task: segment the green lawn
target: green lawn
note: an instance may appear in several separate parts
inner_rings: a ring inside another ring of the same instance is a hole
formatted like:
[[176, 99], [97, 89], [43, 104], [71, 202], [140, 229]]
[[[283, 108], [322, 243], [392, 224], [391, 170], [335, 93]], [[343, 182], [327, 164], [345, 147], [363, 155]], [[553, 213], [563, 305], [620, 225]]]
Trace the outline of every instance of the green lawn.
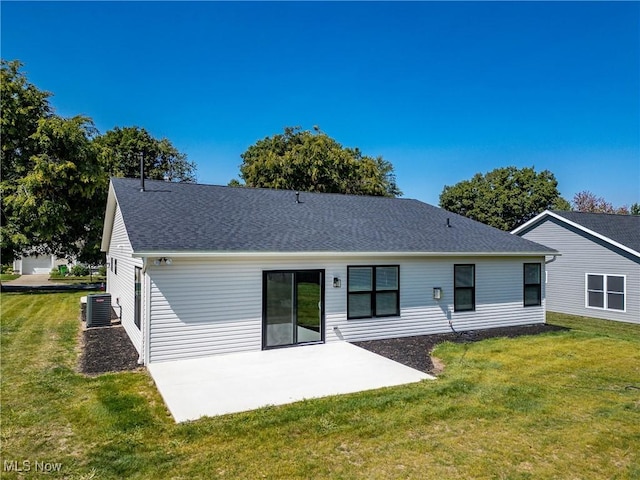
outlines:
[[[317, 400], [175, 425], [146, 372], [110, 374], [89, 378], [77, 373], [80, 293], [57, 294], [2, 294], [1, 371], [2, 469], [28, 461], [31, 469], [24, 477], [35, 478], [35, 462], [61, 463], [61, 473], [50, 473], [46, 478], [104, 479], [281, 478], [397, 478], [446, 479], [469, 478], [521, 479], [559, 478], [592, 479], [640, 479], [640, 326], [549, 314], [549, 322], [568, 326], [570, 331], [512, 339], [494, 339], [472, 344], [442, 344], [435, 352], [447, 365], [439, 380], [369, 392]], [[4, 471], [1, 478], [18, 478], [18, 473]]]
[[20, 277], [22, 275], [18, 274], [10, 274], [2, 273], [4, 274], [0, 274], [0, 281], [8, 281], [16, 279]]
[[106, 276], [95, 275], [91, 276], [87, 275], [88, 276], [65, 276], [67, 277], [50, 276], [49, 280], [57, 282], [72, 283], [95, 283], [106, 282]]

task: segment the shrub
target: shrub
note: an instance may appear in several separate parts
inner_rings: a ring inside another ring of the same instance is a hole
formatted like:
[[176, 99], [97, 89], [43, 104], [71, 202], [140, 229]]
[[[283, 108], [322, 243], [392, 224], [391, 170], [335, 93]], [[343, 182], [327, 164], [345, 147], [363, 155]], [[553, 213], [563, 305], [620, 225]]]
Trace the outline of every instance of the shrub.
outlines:
[[106, 276], [107, 272], [107, 268], [105, 265], [101, 265], [98, 269], [98, 275], [101, 276]]
[[13, 268], [11, 264], [5, 264], [1, 265], [0, 273], [5, 274], [13, 274], [14, 272]]
[[66, 275], [64, 273], [60, 272], [61, 271], [57, 268], [55, 268], [51, 270], [50, 274], [50, 278], [62, 278]]
[[80, 264], [76, 264], [71, 268], [70, 272], [72, 276], [86, 276], [90, 274], [90, 270], [88, 266]]

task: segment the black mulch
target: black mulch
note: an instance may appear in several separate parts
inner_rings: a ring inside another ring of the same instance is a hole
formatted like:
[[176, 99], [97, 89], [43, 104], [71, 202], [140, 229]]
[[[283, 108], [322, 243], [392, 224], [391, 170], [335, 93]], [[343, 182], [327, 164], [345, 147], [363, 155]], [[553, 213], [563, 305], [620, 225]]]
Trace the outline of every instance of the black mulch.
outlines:
[[90, 328], [82, 332], [83, 340], [83, 349], [80, 361], [80, 371], [85, 374], [94, 375], [103, 373], [133, 370], [139, 369], [138, 360], [138, 354], [122, 326], [112, 326], [110, 327]]
[[[93, 375], [109, 372], [129, 371], [138, 369], [138, 354], [122, 325], [113, 325], [108, 327], [89, 328], [82, 331], [82, 352], [79, 364], [79, 369], [82, 373]], [[86, 313], [84, 307], [81, 312], [81, 318], [84, 322]], [[112, 321], [118, 318], [112, 310]]]
[[379, 340], [356, 342], [352, 342], [358, 346], [418, 370], [431, 374], [436, 373], [430, 354], [436, 345], [447, 341], [458, 343], [473, 342], [496, 337], [507, 337], [512, 338], [524, 335], [533, 335], [566, 329], [558, 326], [543, 324], [521, 326], [493, 328], [466, 332], [428, 335]]

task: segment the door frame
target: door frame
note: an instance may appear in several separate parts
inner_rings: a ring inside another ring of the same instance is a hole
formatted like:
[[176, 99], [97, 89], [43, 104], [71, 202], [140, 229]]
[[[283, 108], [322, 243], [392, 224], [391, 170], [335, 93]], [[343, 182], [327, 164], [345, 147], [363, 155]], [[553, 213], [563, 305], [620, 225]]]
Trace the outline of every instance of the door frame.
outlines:
[[[274, 270], [262, 270], [262, 317], [261, 321], [262, 333], [262, 350], [294, 347], [308, 345], [325, 343], [325, 269], [278, 269]], [[301, 273], [309, 273], [307, 272], [320, 273], [320, 340], [308, 342], [296, 342], [289, 344], [281, 345], [267, 346], [267, 275], [271, 273], [294, 273], [294, 284], [296, 287], [296, 292], [294, 300], [294, 306], [296, 313], [296, 333], [298, 324], [297, 311], [297, 289], [296, 274]]]

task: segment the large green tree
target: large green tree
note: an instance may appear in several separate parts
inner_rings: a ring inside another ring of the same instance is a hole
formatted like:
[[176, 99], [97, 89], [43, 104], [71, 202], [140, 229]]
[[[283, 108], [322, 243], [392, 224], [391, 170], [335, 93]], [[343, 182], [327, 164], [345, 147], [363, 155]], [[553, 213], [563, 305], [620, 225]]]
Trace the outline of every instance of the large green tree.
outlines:
[[1, 61], [1, 105], [2, 177], [0, 181], [1, 213], [0, 237], [2, 262], [7, 263], [17, 254], [43, 253], [76, 258], [87, 263], [98, 263], [103, 255], [99, 252], [109, 176], [139, 176], [139, 154], [144, 157], [147, 177], [175, 181], [194, 181], [196, 167], [166, 139], [156, 140], [143, 129], [135, 127], [114, 129], [103, 135], [99, 134], [90, 118], [82, 116], [65, 118], [55, 115], [49, 101], [50, 93], [42, 91], [28, 81], [19, 61]]
[[2, 180], [2, 205], [5, 221], [2, 226], [3, 262], [15, 254], [26, 253], [53, 253], [59, 256], [73, 256], [85, 261], [95, 261], [97, 253], [93, 239], [99, 234], [104, 208], [97, 199], [105, 197], [107, 178], [97, 159], [97, 151], [91, 140], [96, 131], [90, 119], [81, 116], [65, 119], [54, 115], [39, 119], [37, 129], [30, 137], [36, 144], [36, 153], [30, 156], [26, 169], [19, 176]]
[[[402, 194], [397, 185], [392, 164], [381, 157], [364, 156], [358, 148], [346, 148], [314, 126], [314, 132], [295, 127], [286, 127], [283, 134], [277, 134], [260, 140], [248, 148], [241, 156], [243, 162], [240, 167], [240, 176], [246, 186], [296, 190], [381, 196], [397, 196]], [[236, 180], [232, 180], [229, 185], [238, 186], [243, 185]]]
[[1, 60], [0, 75], [0, 125], [1, 143], [0, 164], [2, 181], [14, 180], [22, 176], [30, 169], [31, 157], [39, 152], [37, 140], [32, 137], [38, 128], [39, 121], [52, 116], [51, 110], [48, 99], [52, 94], [41, 90], [27, 80], [26, 75], [21, 71], [22, 65], [18, 60], [11, 61]]
[[145, 177], [152, 179], [185, 182], [195, 182], [195, 164], [188, 161], [186, 155], [178, 151], [168, 139], [164, 138], [159, 140], [151, 136], [144, 128], [136, 127], [116, 127], [102, 135], [96, 137], [95, 142], [99, 148], [101, 159], [110, 176], [135, 178], [140, 176], [140, 158], [144, 158]]
[[452, 186], [445, 186], [440, 196], [440, 206], [449, 211], [463, 215], [486, 224], [508, 231], [513, 229], [547, 209], [570, 210], [570, 204], [560, 196], [555, 176], [549, 171], [536, 172], [532, 166], [520, 169], [511, 166], [496, 169], [485, 174], [477, 173], [472, 179], [462, 181]]

